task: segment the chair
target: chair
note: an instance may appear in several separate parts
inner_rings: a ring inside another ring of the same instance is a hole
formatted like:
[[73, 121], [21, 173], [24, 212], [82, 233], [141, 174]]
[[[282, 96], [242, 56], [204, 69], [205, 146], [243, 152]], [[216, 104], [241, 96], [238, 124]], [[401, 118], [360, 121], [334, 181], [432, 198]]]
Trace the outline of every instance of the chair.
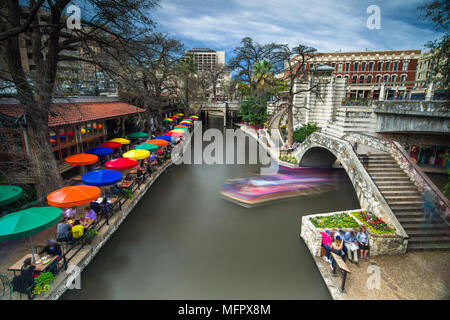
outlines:
[[2, 283], [3, 289], [3, 295], [4, 297], [7, 292], [8, 289], [9, 291], [9, 300], [11, 300], [12, 290], [12, 284], [6, 274], [0, 273], [0, 278]]
[[28, 285], [27, 277], [26, 276], [21, 274], [22, 275], [15, 275], [11, 282], [13, 292], [18, 292], [20, 295], [20, 299], [22, 299], [22, 294], [26, 294], [29, 300], [33, 299], [35, 295], [32, 292], [33, 289], [35, 284], [33, 278], [33, 283], [30, 284], [32, 285]]

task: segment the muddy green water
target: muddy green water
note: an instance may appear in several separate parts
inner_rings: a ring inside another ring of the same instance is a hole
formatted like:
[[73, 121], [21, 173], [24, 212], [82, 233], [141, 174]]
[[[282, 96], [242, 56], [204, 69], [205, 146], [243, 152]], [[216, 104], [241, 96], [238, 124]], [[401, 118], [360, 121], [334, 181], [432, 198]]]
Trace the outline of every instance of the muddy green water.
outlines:
[[[245, 208], [224, 199], [219, 195], [220, 188], [229, 178], [238, 178], [252, 172], [259, 172], [259, 165], [174, 165], [161, 175], [119, 228], [83, 272], [81, 276], [81, 290], [68, 290], [61, 299], [331, 299], [329, 293], [306, 246], [300, 236], [300, 222], [303, 215], [357, 208], [359, 204], [350, 182], [344, 170], [330, 170], [330, 175], [339, 177], [343, 179], [336, 190], [307, 197], [284, 200], [252, 208]], [[207, 126], [221, 129], [223, 122], [221, 118], [210, 118]]]

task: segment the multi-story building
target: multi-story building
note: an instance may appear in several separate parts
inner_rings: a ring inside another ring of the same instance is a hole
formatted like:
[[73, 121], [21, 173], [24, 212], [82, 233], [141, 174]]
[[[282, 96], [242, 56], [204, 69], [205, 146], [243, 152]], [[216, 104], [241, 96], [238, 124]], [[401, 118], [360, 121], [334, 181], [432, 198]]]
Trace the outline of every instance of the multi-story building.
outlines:
[[[185, 52], [185, 55], [192, 57], [193, 61], [196, 66], [197, 70], [197, 74], [199, 74], [213, 71], [214, 69], [223, 68], [225, 67], [225, 51], [217, 51], [207, 48], [196, 48]], [[223, 71], [219, 76], [216, 90], [218, 96], [223, 98], [225, 94], [225, 86], [227, 82], [231, 81], [231, 72], [227, 71]]]
[[346, 83], [346, 99], [380, 99], [384, 100], [405, 99], [409, 99], [416, 80], [416, 70], [418, 62], [421, 56], [421, 50], [394, 50], [392, 51], [370, 51], [348, 52], [321, 53], [316, 56], [307, 64], [306, 68], [322, 65], [328, 65], [334, 67], [334, 75], [338, 78], [344, 78]]

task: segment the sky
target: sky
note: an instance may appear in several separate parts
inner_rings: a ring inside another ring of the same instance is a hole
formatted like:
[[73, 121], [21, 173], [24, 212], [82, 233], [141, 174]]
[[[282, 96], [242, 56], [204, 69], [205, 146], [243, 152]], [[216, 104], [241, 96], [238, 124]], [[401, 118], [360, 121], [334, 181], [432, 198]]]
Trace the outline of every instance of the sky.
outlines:
[[[410, 49], [424, 49], [425, 42], [438, 38], [440, 34], [434, 31], [432, 23], [423, 21], [417, 8], [427, 1], [420, 0], [271, 0], [161, 0], [160, 7], [152, 11], [151, 16], [156, 20], [159, 29], [182, 41], [187, 49], [198, 48], [208, 48], [226, 51], [226, 61], [231, 57], [233, 48], [239, 45], [241, 39], [248, 36], [263, 44], [271, 42], [286, 43], [292, 46], [302, 44], [314, 47], [320, 52], [379, 50]], [[369, 29], [366, 22], [374, 12], [366, 13], [369, 5], [377, 5], [380, 9], [380, 29]]]

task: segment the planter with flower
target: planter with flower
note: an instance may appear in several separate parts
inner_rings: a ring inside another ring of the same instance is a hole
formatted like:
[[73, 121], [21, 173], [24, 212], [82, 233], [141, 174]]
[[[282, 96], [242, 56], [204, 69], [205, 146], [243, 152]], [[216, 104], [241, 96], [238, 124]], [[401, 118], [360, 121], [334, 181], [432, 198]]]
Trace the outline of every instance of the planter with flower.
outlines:
[[376, 234], [394, 234], [395, 230], [391, 228], [381, 219], [370, 213], [366, 210], [359, 210], [361, 211], [357, 211], [350, 213], [355, 217], [366, 226], [367, 226], [370, 231]]

